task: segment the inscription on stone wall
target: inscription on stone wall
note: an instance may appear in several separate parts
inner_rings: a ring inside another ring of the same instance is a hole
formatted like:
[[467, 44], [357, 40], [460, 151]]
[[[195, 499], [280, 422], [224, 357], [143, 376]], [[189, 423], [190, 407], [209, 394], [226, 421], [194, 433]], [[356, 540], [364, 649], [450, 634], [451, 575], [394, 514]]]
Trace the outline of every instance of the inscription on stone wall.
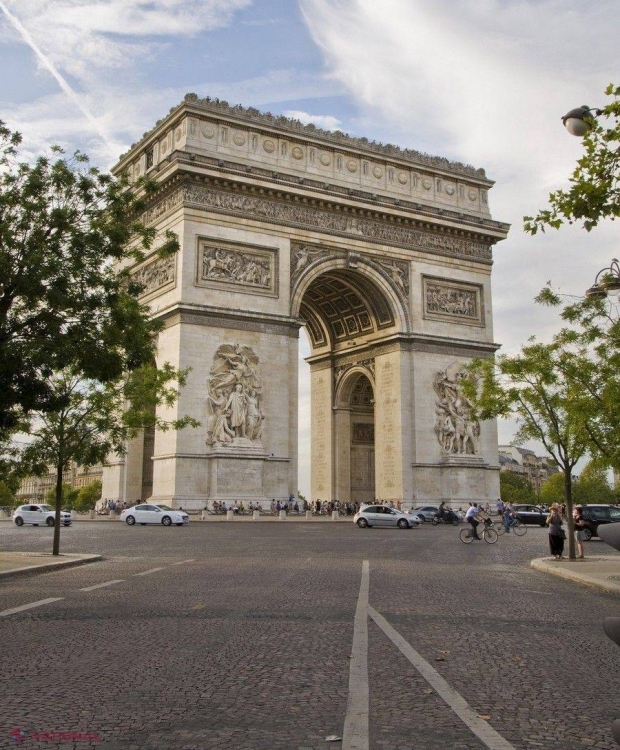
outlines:
[[[331, 415], [331, 405], [329, 401], [327, 391], [328, 384], [326, 376], [320, 375], [313, 384], [311, 397], [312, 411], [313, 444], [312, 465], [313, 478], [317, 493], [331, 493], [331, 482], [328, 478], [327, 472], [328, 462], [328, 435], [331, 430], [327, 420]], [[331, 499], [324, 497], [320, 499]]]
[[[396, 412], [397, 398], [395, 397], [396, 377], [393, 364], [388, 360], [381, 368], [381, 377], [379, 382], [381, 410], [380, 424], [381, 446], [381, 460], [379, 464], [382, 475], [382, 486], [390, 490], [395, 488], [394, 478], [397, 474], [395, 442], [396, 436], [396, 425], [399, 420]], [[382, 499], [389, 499], [384, 497]]]
[[176, 255], [165, 258], [158, 258], [145, 264], [132, 273], [132, 280], [144, 286], [141, 295], [147, 295], [164, 291], [164, 287], [169, 288], [173, 287], [175, 283]]
[[484, 325], [482, 297], [482, 287], [478, 285], [469, 285], [456, 282], [448, 282], [424, 276], [423, 282], [424, 314], [426, 318], [445, 319], [471, 325]]
[[232, 286], [241, 291], [272, 295], [276, 295], [276, 263], [277, 251], [257, 249], [253, 247], [209, 240], [198, 239], [198, 284], [202, 285], [206, 282], [210, 284]]

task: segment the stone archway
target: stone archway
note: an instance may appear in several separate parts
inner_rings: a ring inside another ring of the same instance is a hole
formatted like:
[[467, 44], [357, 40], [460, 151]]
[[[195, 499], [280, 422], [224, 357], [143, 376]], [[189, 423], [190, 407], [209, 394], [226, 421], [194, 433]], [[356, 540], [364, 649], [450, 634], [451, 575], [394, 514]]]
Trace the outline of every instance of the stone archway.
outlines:
[[[448, 421], [457, 435], [460, 420], [468, 422], [458, 392], [460, 367], [475, 356], [492, 356], [497, 347], [493, 340], [491, 297], [492, 246], [507, 235], [508, 226], [491, 218], [487, 196], [492, 183], [479, 168], [356, 138], [190, 94], [123, 156], [113, 171], [135, 181], [147, 175], [158, 183], [158, 190], [149, 196], [145, 219], [156, 232], [174, 231], [181, 241], [179, 255], [161, 258], [154, 252], [128, 270], [143, 289], [141, 300], [163, 324], [158, 336], [157, 361], [190, 371], [176, 405], [162, 408], [167, 419], [190, 413], [203, 427], [155, 434], [152, 450], [148, 441], [132, 441], [125, 456], [110, 461], [104, 473], [104, 497], [127, 502], [149, 492], [152, 467], [152, 500], [196, 510], [217, 501], [269, 502], [273, 498], [283, 500], [298, 490], [298, 335], [305, 325], [311, 347], [312, 500], [349, 500], [358, 491], [373, 495], [371, 473], [360, 468], [374, 450], [374, 495], [382, 500], [431, 501], [450, 498], [455, 504], [498, 497], [497, 435], [494, 423], [482, 424], [459, 442], [446, 440]], [[351, 431], [354, 425], [365, 440], [356, 441]]]

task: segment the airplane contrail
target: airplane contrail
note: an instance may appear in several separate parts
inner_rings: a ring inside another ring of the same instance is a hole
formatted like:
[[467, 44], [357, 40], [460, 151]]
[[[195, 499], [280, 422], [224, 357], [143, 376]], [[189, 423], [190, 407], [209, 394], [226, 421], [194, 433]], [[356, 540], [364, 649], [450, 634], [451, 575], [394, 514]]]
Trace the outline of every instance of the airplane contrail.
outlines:
[[78, 108], [90, 123], [112, 154], [117, 150], [110, 140], [108, 136], [98, 123], [96, 119], [85, 107], [76, 93], [50, 60], [42, 52], [29, 32], [22, 24], [17, 17], [12, 14], [6, 6], [4, 2], [0, 0], [0, 8], [21, 36], [26, 43], [34, 52], [44, 66], [56, 80], [62, 90], [68, 97]]

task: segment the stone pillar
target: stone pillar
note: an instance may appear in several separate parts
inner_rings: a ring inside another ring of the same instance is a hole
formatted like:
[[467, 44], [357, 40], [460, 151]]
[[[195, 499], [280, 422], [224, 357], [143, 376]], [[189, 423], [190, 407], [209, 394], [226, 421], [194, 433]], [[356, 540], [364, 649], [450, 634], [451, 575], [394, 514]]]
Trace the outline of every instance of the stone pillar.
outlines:
[[312, 518], [312, 513], [311, 511], [307, 511], [306, 510], [305, 515], [306, 520], [311, 520]]
[[253, 513], [253, 521], [259, 521], [260, 519], [260, 512], [256, 510], [254, 510]]
[[226, 520], [229, 521], [233, 521], [234, 519], [234, 513], [232, 510], [228, 510], [226, 514]]
[[411, 444], [412, 422], [410, 373], [405, 360], [409, 355], [405, 352], [396, 351], [376, 357], [375, 432], [375, 476], [376, 496], [382, 502], [405, 500], [412, 496]]
[[285, 510], [280, 510], [279, 512], [279, 516], [278, 520], [281, 521], [287, 520], [286, 519], [286, 515], [287, 515]]
[[339, 512], [337, 511], [332, 511], [332, 517], [331, 515], [332, 521], [337, 521], [339, 517]]
[[347, 502], [351, 500], [351, 412], [349, 408], [334, 408], [333, 416], [335, 437], [334, 444], [334, 463], [335, 491], [334, 498], [342, 502]]
[[313, 500], [320, 499], [322, 503], [327, 502], [333, 499], [334, 486], [333, 481], [333, 453], [332, 408], [333, 399], [332, 390], [332, 369], [311, 370], [311, 431], [312, 435], [311, 458], [311, 495]]

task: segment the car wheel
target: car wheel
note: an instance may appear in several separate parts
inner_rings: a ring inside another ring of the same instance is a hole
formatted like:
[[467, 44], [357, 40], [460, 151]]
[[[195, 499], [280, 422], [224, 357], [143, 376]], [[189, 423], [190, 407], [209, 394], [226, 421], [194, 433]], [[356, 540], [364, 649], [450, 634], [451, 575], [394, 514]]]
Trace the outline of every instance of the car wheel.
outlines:
[[426, 520], [424, 516], [420, 514], [418, 514], [418, 516], [420, 519], [421, 523], [424, 523]]
[[54, 527], [55, 523], [55, 522], [54, 518], [48, 518], [46, 521], [46, 525], [49, 527]]
[[369, 525], [367, 520], [363, 518], [359, 518], [357, 522], [358, 527], [362, 528], [366, 528]]
[[170, 517], [166, 516], [165, 515], [162, 519], [162, 523], [164, 526], [168, 526], [172, 525], [172, 521]]
[[23, 526], [24, 521], [23, 520], [21, 517], [18, 517], [14, 519], [15, 524], [19, 527]]
[[133, 516], [129, 515], [126, 519], [126, 523], [131, 526], [135, 524], [135, 519]]
[[584, 534], [584, 540], [587, 541], [591, 540], [593, 535], [591, 529], [587, 528], [582, 529], [582, 530]]
[[400, 519], [397, 524], [398, 528], [402, 529], [406, 529], [410, 527], [406, 519]]

